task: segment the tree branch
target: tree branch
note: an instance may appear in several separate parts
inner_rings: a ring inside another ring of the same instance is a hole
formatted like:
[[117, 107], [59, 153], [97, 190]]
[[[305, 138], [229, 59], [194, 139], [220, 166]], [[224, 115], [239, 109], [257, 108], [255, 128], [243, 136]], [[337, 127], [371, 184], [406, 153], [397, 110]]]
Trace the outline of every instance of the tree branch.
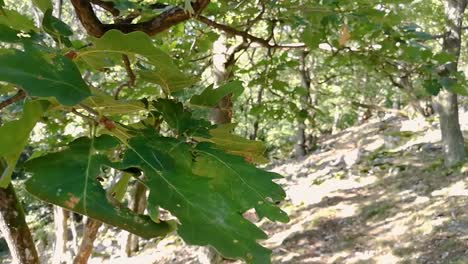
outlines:
[[0, 103], [0, 110], [8, 106], [9, 105], [14, 103], [26, 97], [26, 93], [22, 90], [19, 90], [15, 95], [1, 102]]
[[91, 3], [96, 5], [99, 6], [113, 15], [114, 17], [119, 16], [120, 12], [117, 8], [114, 7], [114, 3], [112, 2], [103, 1], [99, 0], [90, 0]]
[[[96, 37], [101, 37], [106, 32], [113, 29], [119, 30], [125, 33], [129, 33], [135, 31], [142, 31], [151, 36], [161, 32], [179, 23], [190, 19], [193, 15], [180, 7], [172, 7], [158, 15], [147, 21], [135, 24], [125, 23], [103, 24], [97, 17], [92, 7], [91, 2], [94, 2], [102, 7], [105, 2], [98, 0], [71, 0], [72, 4], [79, 19], [89, 35]], [[192, 4], [192, 7], [195, 12], [196, 17], [208, 4], [211, 0], [198, 0]]]
[[303, 43], [298, 43], [276, 44], [271, 44], [268, 40], [264, 39], [254, 36], [249, 33], [245, 31], [241, 31], [226, 25], [220, 24], [203, 16], [197, 16], [196, 19], [205, 24], [216, 29], [223, 31], [229, 34], [239, 36], [249, 40], [253, 42], [257, 43], [263, 47], [268, 48], [304, 48], [307, 46]]

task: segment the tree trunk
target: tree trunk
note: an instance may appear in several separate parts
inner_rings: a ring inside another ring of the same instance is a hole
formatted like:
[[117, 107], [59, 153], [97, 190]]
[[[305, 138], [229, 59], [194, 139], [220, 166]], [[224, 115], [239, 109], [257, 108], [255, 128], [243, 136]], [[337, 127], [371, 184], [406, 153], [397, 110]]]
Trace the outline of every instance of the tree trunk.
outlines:
[[70, 215], [69, 219], [70, 221], [70, 227], [72, 235], [72, 238], [71, 247], [73, 250], [73, 255], [79, 254], [78, 253], [78, 235], [76, 227], [76, 223], [75, 214], [71, 212]]
[[62, 208], [58, 206], [53, 206], [54, 213], [54, 217], [55, 237], [54, 250], [51, 262], [54, 264], [60, 264], [66, 262], [66, 255], [68, 236], [68, 226], [67, 224], [69, 216], [69, 212]]
[[[445, 164], [448, 168], [461, 162], [465, 159], [464, 142], [463, 135], [460, 128], [458, 113], [458, 102], [457, 95], [449, 91], [444, 89], [439, 94], [436, 99], [435, 108], [439, 115], [440, 124], [445, 157]], [[447, 64], [444, 69], [440, 74], [440, 78], [450, 78], [450, 75], [457, 72], [458, 64], [458, 59], [460, 54], [462, 25], [464, 12], [467, 5], [468, 0], [445, 0], [444, 3], [446, 22], [446, 30], [443, 41], [443, 50], [448, 53], [454, 55], [456, 59], [452, 62]]]
[[21, 205], [17, 198], [11, 182], [6, 189], [0, 188], [0, 230], [6, 240], [14, 263], [19, 264], [35, 264], [39, 263], [39, 260], [35, 245], [32, 238], [30, 231], [25, 220], [25, 215]]
[[[213, 64], [212, 68], [214, 83], [214, 89], [222, 85], [228, 81], [230, 74], [228, 69], [229, 65], [228, 50], [226, 43], [226, 36], [222, 33], [219, 38], [213, 43]], [[232, 114], [232, 102], [230, 96], [225, 96], [227, 97], [222, 98], [216, 107], [213, 108], [211, 114], [211, 119], [213, 123], [218, 124], [223, 124], [231, 122]]]
[[[122, 231], [121, 255], [125, 257], [129, 257], [135, 252], [139, 252], [139, 237], [126, 231]], [[143, 213], [146, 207], [146, 187], [141, 183], [137, 181], [135, 188], [134, 194], [131, 203], [132, 210], [137, 213]]]
[[88, 218], [85, 227], [83, 234], [81, 245], [80, 245], [78, 253], [75, 257], [73, 263], [76, 264], [86, 264], [93, 250], [93, 245], [95, 240], [97, 236], [98, 231], [102, 224], [100, 221], [95, 220], [91, 218]]
[[[258, 117], [257, 117], [254, 122], [253, 127], [253, 131], [249, 138], [252, 140], [256, 140], [258, 136], [258, 133], [260, 121]], [[257, 94], [257, 100], [256, 104], [259, 105], [261, 104], [263, 99], [264, 88], [265, 87], [261, 86]]]
[[[307, 94], [301, 95], [300, 98], [300, 111], [307, 111], [307, 106], [309, 99], [309, 97], [311, 82], [310, 76], [306, 64], [306, 58], [308, 54], [307, 52], [301, 52], [300, 59], [300, 74], [301, 84], [303, 88], [307, 91]], [[307, 143], [306, 126], [304, 118], [299, 116], [298, 120], [298, 124], [296, 132], [296, 143], [294, 147], [294, 157], [304, 157], [307, 153]]]
[[421, 115], [425, 117], [426, 113], [423, 107], [421, 106], [420, 101], [414, 93], [413, 85], [409, 76], [405, 75], [406, 76], [401, 77], [401, 84], [403, 88], [403, 89], [408, 96], [409, 98], [409, 102], [412, 107], [416, 113]]

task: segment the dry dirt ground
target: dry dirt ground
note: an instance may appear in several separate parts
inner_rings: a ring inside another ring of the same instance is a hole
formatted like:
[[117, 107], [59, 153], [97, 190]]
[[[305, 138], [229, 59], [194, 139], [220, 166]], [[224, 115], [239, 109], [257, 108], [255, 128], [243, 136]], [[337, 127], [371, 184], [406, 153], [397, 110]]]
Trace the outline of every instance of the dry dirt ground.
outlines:
[[[261, 243], [273, 250], [272, 263], [431, 263], [463, 264], [468, 262], [468, 166], [463, 164], [453, 169], [444, 169], [438, 126], [424, 120], [403, 120], [393, 117], [385, 120], [374, 120], [360, 126], [351, 128], [320, 141], [321, 148], [304, 159], [287, 161], [267, 168], [286, 176], [278, 182], [287, 190], [288, 198], [281, 206], [290, 214], [291, 222], [284, 224], [261, 221], [257, 222], [271, 237]], [[118, 236], [111, 228], [97, 241], [96, 252], [89, 263], [178, 264], [203, 263], [200, 248], [186, 245], [174, 235], [159, 241], [142, 241], [142, 252], [131, 258], [109, 258], [119, 255]], [[468, 114], [461, 115], [462, 127], [468, 132]], [[225, 263], [240, 263], [225, 260]]]

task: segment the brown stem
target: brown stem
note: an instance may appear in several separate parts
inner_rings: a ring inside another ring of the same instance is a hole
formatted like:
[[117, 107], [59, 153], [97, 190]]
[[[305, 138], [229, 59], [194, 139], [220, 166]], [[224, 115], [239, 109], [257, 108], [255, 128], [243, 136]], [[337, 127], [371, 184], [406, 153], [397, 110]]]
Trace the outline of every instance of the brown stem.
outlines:
[[0, 109], [2, 109], [9, 105], [14, 103], [26, 97], [26, 93], [22, 90], [20, 90], [13, 96], [1, 102], [0, 103]]
[[114, 95], [114, 99], [116, 99], [117, 100], [121, 91], [124, 87], [130, 87], [134, 86], [136, 79], [136, 77], [131, 67], [131, 64], [129, 59], [127, 55], [122, 55], [122, 57], [127, 74], [129, 78], [128, 81], [125, 82], [119, 85], [115, 90]]

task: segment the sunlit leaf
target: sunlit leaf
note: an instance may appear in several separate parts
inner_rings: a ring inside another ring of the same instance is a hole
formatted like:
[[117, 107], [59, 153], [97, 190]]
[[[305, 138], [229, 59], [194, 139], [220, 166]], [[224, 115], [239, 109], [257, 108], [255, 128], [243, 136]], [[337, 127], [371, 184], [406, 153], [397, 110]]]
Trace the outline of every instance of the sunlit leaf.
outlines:
[[186, 77], [174, 64], [171, 57], [160, 49], [155, 47], [148, 35], [142, 32], [134, 32], [125, 34], [117, 30], [110, 30], [104, 34], [101, 38], [97, 38], [93, 39], [94, 45], [79, 52], [77, 59], [83, 60], [96, 68], [100, 68], [108, 63], [109, 55], [114, 56], [113, 61], [116, 55], [118, 57], [124, 54], [132, 56], [138, 56], [146, 59], [149, 63], [153, 65], [154, 69], [148, 69], [143, 71], [143, 77], [159, 85], [168, 93], [181, 89], [193, 83], [193, 79]]
[[3, 12], [0, 12], [0, 24], [2, 24], [19, 31], [36, 31], [37, 29], [35, 25], [34, 26], [34, 21], [29, 17], [18, 12], [14, 10], [12, 10], [4, 9]]
[[0, 187], [3, 188], [7, 187], [10, 181], [12, 173], [23, 149], [28, 142], [29, 136], [34, 127], [48, 107], [49, 103], [46, 101], [30, 101], [25, 103], [21, 118], [17, 120], [9, 122], [0, 127], [0, 159], [5, 163], [4, 170], [0, 172]]
[[52, 1], [50, 0], [32, 0], [33, 4], [37, 7], [38, 7], [44, 14], [47, 10], [52, 9]]
[[195, 138], [200, 141], [205, 141], [214, 143], [217, 147], [224, 150], [229, 153], [244, 157], [247, 161], [257, 163], [265, 163], [269, 161], [264, 157], [265, 148], [264, 144], [260, 141], [255, 141], [246, 139], [240, 136], [236, 135], [232, 133], [237, 124], [225, 124], [223, 125], [219, 125], [215, 128], [209, 130], [210, 137], [201, 138], [200, 136]]

